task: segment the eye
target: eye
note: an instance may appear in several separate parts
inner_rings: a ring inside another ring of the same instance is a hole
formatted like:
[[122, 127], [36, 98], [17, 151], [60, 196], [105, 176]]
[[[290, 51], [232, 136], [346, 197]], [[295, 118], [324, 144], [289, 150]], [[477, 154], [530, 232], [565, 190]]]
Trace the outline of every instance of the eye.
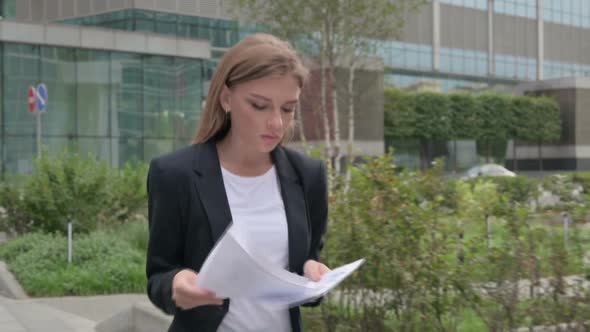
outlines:
[[293, 113], [295, 110], [295, 108], [282, 108], [283, 112], [288, 113]]
[[266, 109], [266, 106], [264, 105], [260, 105], [255, 103], [251, 103], [252, 107], [256, 109], [257, 110], [262, 110]]

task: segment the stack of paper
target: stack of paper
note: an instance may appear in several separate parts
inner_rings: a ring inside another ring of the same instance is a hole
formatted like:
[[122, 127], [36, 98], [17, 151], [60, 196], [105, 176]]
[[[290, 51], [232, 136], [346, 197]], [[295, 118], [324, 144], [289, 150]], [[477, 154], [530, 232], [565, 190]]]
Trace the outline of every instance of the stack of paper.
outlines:
[[207, 258], [200, 271], [198, 281], [200, 287], [213, 292], [220, 298], [249, 298], [277, 308], [291, 307], [311, 301], [322, 296], [332, 289], [364, 263], [364, 258], [340, 267], [325, 274], [318, 283], [270, 264], [259, 258], [252, 257], [240, 243], [230, 225]]

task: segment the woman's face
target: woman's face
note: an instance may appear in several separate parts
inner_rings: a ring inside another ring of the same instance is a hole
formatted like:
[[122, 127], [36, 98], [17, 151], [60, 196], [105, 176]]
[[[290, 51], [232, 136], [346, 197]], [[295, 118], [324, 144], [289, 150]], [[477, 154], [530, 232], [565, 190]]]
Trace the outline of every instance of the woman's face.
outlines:
[[237, 139], [242, 147], [258, 152], [270, 152], [279, 144], [288, 129], [292, 124], [300, 93], [300, 88], [297, 80], [292, 74], [282, 76], [271, 76], [239, 84], [230, 89], [225, 88], [221, 97], [223, 107], [230, 110], [231, 122], [230, 132], [233, 138]]

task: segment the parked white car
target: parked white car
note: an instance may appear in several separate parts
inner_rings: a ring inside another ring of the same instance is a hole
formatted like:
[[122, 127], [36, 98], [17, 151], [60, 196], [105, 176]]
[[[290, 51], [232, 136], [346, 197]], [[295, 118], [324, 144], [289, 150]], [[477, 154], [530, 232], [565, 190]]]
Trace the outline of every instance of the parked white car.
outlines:
[[516, 176], [516, 174], [502, 166], [497, 164], [483, 164], [485, 165], [480, 165], [473, 167], [468, 170], [463, 178], [468, 179], [477, 177], [482, 176], [505, 176], [512, 177]]

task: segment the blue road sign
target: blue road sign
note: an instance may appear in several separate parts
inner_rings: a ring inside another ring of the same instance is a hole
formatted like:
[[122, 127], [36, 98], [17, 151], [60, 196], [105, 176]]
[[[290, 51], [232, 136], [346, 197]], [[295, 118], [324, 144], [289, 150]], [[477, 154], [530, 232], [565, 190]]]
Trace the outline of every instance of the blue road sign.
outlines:
[[36, 99], [38, 112], [43, 112], [47, 109], [46, 108], [48, 97], [48, 93], [46, 85], [42, 83], [37, 86], [37, 88]]

